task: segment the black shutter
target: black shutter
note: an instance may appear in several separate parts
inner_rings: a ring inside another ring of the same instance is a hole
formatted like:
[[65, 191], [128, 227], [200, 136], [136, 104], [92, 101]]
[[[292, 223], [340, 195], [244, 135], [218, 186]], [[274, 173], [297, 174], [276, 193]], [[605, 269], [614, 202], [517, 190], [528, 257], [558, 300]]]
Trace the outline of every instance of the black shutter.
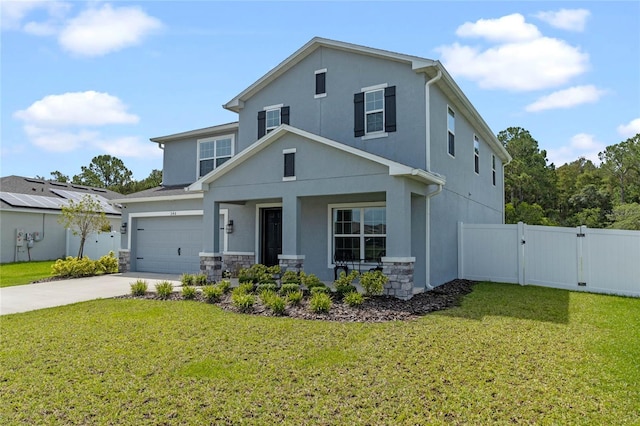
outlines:
[[258, 139], [262, 138], [265, 135], [266, 131], [266, 111], [259, 111], [258, 114]]
[[322, 72], [323, 73], [317, 73], [315, 76], [316, 81], [316, 85], [315, 94], [317, 95], [326, 93], [326, 73]]
[[396, 132], [396, 109], [395, 90], [395, 86], [385, 88], [385, 132]]
[[295, 176], [295, 153], [285, 153], [284, 156], [284, 177], [291, 177]]
[[288, 106], [283, 106], [280, 111], [281, 119], [281, 124], [290, 124], [290, 107]]
[[357, 137], [364, 136], [365, 132], [365, 123], [364, 100], [364, 93], [361, 92], [354, 94], [354, 136]]

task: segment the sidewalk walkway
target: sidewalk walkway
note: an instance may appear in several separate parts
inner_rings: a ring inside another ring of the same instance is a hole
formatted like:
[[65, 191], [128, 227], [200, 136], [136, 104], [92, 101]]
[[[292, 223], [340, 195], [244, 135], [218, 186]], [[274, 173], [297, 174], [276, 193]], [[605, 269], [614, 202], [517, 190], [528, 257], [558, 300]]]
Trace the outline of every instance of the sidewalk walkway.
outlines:
[[132, 272], [121, 274], [114, 274], [83, 278], [47, 282], [0, 288], [0, 315], [24, 312], [102, 298], [109, 298], [127, 294], [131, 292], [130, 284], [139, 279], [144, 279], [149, 283], [149, 288], [153, 288], [156, 283], [163, 280], [171, 281], [175, 287], [180, 285], [179, 276], [147, 273]]

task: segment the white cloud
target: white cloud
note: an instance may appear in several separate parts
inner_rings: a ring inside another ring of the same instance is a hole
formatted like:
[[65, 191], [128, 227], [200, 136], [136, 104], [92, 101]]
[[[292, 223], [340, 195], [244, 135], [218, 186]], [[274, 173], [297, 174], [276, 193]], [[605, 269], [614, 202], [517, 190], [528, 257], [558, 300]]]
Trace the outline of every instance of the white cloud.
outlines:
[[[23, 29], [27, 32], [37, 35], [44, 35], [40, 32], [34, 31], [34, 29], [43, 26], [51, 26], [53, 22], [63, 19], [71, 8], [70, 4], [66, 2], [56, 1], [11, 0], [2, 0], [0, 3], [1, 26], [3, 30], [18, 30]], [[23, 27], [23, 21], [28, 15], [37, 10], [45, 10], [48, 16], [48, 20], [44, 23], [30, 22]]]
[[483, 50], [476, 47], [464, 46], [457, 43], [447, 46], [442, 46], [437, 49], [441, 54], [442, 60], [449, 71], [458, 76], [462, 76], [478, 82], [479, 86], [486, 89], [505, 89], [515, 91], [524, 91], [544, 89], [564, 84], [576, 76], [585, 72], [588, 68], [589, 56], [578, 48], [572, 46], [561, 40], [545, 37], [541, 37], [536, 39], [513, 43], [502, 44]]
[[590, 11], [583, 9], [562, 9], [558, 11], [541, 11], [534, 15], [534, 16], [556, 28], [570, 31], [583, 32], [585, 27], [586, 22], [590, 15]]
[[516, 13], [495, 19], [481, 19], [473, 23], [468, 21], [456, 29], [456, 34], [461, 37], [478, 37], [485, 38], [491, 41], [524, 41], [539, 38], [541, 35], [536, 26], [531, 24], [526, 23], [524, 17], [520, 14]]
[[146, 36], [162, 27], [161, 21], [148, 15], [140, 7], [126, 7], [114, 8], [109, 4], [105, 4], [100, 8], [91, 8], [81, 13], [76, 17], [70, 20], [60, 33], [58, 39], [63, 49], [81, 56], [101, 56], [131, 46], [139, 44]]
[[628, 138], [635, 136], [636, 134], [640, 133], [640, 117], [635, 119], [634, 119], [628, 123], [618, 126], [617, 129], [618, 133], [623, 137]]
[[94, 140], [98, 137], [99, 133], [94, 131], [81, 130], [79, 131], [67, 131], [54, 128], [50, 128], [33, 125], [24, 125], [25, 132], [32, 143], [43, 150], [53, 152], [69, 152], [90, 144]]
[[162, 157], [162, 150], [158, 149], [157, 144], [148, 142], [141, 141], [138, 137], [122, 137], [110, 140], [95, 140], [94, 145], [110, 155], [118, 157], [133, 157], [137, 158]]
[[542, 97], [524, 109], [529, 112], [536, 112], [551, 109], [568, 108], [587, 103], [594, 103], [598, 101], [602, 95], [606, 94], [606, 90], [601, 90], [592, 85], [577, 86], [555, 92], [551, 94]]
[[573, 136], [567, 145], [561, 147], [556, 149], [551, 149], [547, 150], [547, 154], [549, 161], [553, 163], [558, 167], [567, 163], [574, 161], [578, 158], [583, 157], [591, 161], [596, 165], [600, 163], [598, 156], [598, 153], [604, 150], [606, 146], [604, 143], [597, 141], [594, 135], [584, 133], [580, 133]]
[[91, 91], [84, 92], [72, 92], [59, 95], [49, 95], [35, 102], [25, 110], [21, 110], [14, 113], [14, 117], [22, 120], [30, 124], [36, 124], [40, 126], [97, 126], [107, 124], [129, 124], [138, 122], [139, 118], [135, 115], [126, 112], [127, 108], [120, 99], [107, 93]]

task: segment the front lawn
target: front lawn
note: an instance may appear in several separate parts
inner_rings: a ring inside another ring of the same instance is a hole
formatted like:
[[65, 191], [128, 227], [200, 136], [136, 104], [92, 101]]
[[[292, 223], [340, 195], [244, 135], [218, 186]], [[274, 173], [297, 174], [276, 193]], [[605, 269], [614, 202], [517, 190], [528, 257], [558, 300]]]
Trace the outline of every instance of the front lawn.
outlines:
[[342, 424], [640, 424], [640, 299], [607, 296], [504, 284], [479, 284], [460, 307], [427, 315], [415, 321], [369, 324], [314, 321], [235, 314], [207, 304], [187, 301], [101, 300], [52, 309], [0, 317], [2, 333], [0, 349], [0, 416], [4, 424], [282, 424], [290, 425]]
[[27, 284], [37, 280], [51, 276], [51, 266], [55, 263], [54, 259], [49, 261], [41, 261], [21, 262], [5, 264], [0, 264], [0, 287], [6, 287]]

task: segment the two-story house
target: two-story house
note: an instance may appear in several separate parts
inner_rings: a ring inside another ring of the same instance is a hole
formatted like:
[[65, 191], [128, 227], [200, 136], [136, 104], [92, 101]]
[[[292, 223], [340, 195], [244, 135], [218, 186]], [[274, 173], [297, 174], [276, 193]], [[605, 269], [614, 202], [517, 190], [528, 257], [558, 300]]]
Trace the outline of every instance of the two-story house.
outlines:
[[123, 206], [123, 222], [129, 226], [122, 242], [121, 265], [132, 270], [180, 273], [202, 270], [217, 280], [223, 271], [254, 263], [302, 269], [327, 281], [333, 280], [336, 265], [348, 260], [349, 267], [364, 270], [380, 265], [390, 279], [385, 292], [403, 299], [457, 277], [457, 222], [502, 223], [504, 218], [503, 165], [510, 161], [510, 156], [440, 62], [316, 37], [223, 106], [238, 114], [238, 122], [150, 139], [164, 150], [163, 186], [118, 200]]

